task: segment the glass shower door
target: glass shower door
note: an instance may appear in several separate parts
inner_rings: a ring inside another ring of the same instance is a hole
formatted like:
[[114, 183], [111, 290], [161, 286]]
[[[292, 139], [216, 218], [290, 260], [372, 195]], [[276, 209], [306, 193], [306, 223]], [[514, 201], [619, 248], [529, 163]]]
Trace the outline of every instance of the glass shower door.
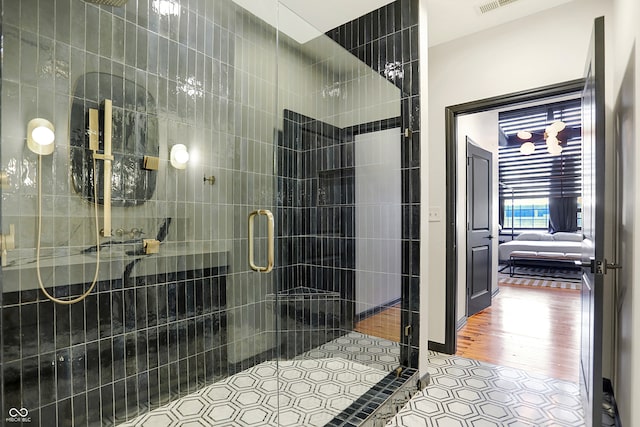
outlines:
[[288, 1], [280, 1], [278, 7], [277, 141], [275, 179], [276, 261], [273, 290], [267, 297], [276, 326], [276, 343], [279, 355], [278, 371], [281, 424], [323, 426], [335, 418], [356, 423], [365, 416], [356, 402], [375, 399], [372, 388], [401, 365], [402, 317], [402, 235], [403, 215], [402, 204], [403, 144], [400, 63], [393, 65], [395, 71], [385, 74], [385, 52], [378, 47], [375, 62], [357, 56], [359, 51], [373, 51], [372, 39], [365, 40], [365, 27], [379, 31], [379, 17], [395, 9], [387, 7], [351, 22], [340, 22], [338, 29], [351, 37], [361, 24], [362, 44], [350, 46], [338, 30], [332, 37], [303, 19], [304, 11], [291, 9]]
[[[270, 418], [269, 410], [277, 409], [278, 424], [323, 426], [335, 418], [363, 417], [353, 405], [401, 364], [403, 320], [402, 283], [402, 226], [408, 227], [403, 209], [403, 142], [401, 97], [403, 83], [398, 62], [385, 75], [385, 67], [369, 64], [307, 22], [282, 2], [269, 11], [256, 2], [235, 0], [250, 12], [236, 56], [242, 68], [236, 71], [236, 77], [252, 79], [259, 74], [261, 84], [242, 91], [240, 99], [250, 101], [243, 110], [241, 158], [246, 159], [238, 179], [234, 179], [234, 195], [244, 201], [235, 218], [246, 222], [237, 231], [234, 259], [239, 255], [245, 264], [235, 265], [230, 276], [229, 300], [235, 302], [229, 318], [229, 355], [241, 368], [236, 377], [252, 376], [253, 391], [244, 395], [240, 419], [261, 421]], [[264, 37], [270, 38], [277, 33], [277, 55], [270, 59], [270, 50], [264, 48]], [[261, 399], [271, 387], [276, 393]], [[275, 107], [274, 116], [263, 113]], [[276, 237], [272, 241], [271, 217]], [[278, 378], [275, 383], [268, 377], [272, 373]], [[254, 406], [263, 399], [265, 407]], [[263, 83], [276, 81], [275, 87]]]

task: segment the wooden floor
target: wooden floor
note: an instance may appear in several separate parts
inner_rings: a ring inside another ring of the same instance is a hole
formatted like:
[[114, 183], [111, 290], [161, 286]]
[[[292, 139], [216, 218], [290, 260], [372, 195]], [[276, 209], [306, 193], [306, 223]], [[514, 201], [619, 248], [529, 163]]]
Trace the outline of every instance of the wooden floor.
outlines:
[[400, 315], [401, 314], [400, 303], [381, 312], [366, 318], [356, 323], [354, 330], [361, 333], [386, 339], [396, 342], [400, 342], [400, 327], [401, 322]]
[[[493, 364], [518, 368], [552, 377], [574, 382], [578, 382], [578, 369], [580, 326], [580, 291], [575, 290], [500, 284], [500, 291], [493, 300], [491, 307], [469, 318], [466, 325], [458, 332], [457, 355]], [[399, 342], [400, 338], [400, 304], [360, 321], [356, 324], [355, 331]]]
[[514, 367], [569, 381], [578, 382], [579, 341], [580, 337], [580, 290], [573, 290], [500, 284], [500, 291], [492, 302], [492, 306], [469, 318], [466, 325], [458, 332], [457, 355], [498, 365]]

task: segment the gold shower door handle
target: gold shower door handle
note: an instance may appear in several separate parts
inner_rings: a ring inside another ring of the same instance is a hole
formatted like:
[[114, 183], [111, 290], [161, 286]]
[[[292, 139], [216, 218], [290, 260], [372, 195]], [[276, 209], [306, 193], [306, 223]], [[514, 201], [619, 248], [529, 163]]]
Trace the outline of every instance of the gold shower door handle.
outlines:
[[[273, 270], [274, 262], [274, 218], [272, 212], [266, 209], [259, 209], [250, 213], [248, 219], [249, 256], [249, 264], [252, 270], [264, 273], [268, 273]], [[268, 228], [267, 235], [268, 239], [267, 258], [267, 266], [257, 266], [254, 261], [254, 218], [259, 215], [263, 215], [267, 217], [268, 223]]]

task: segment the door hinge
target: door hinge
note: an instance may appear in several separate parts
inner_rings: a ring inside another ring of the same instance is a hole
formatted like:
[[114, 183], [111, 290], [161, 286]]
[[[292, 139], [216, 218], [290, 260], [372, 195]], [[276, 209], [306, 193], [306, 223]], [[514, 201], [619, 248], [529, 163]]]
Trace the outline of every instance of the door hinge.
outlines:
[[601, 274], [601, 275], [605, 273], [605, 264], [606, 263], [601, 260], [595, 260], [592, 269], [592, 273], [595, 274]]
[[594, 265], [592, 269], [592, 273], [595, 274], [601, 274], [599, 275], [607, 274], [608, 270], [617, 269], [621, 269], [622, 267], [621, 265], [614, 263], [608, 263], [606, 259], [602, 260], [596, 260], [594, 261]]

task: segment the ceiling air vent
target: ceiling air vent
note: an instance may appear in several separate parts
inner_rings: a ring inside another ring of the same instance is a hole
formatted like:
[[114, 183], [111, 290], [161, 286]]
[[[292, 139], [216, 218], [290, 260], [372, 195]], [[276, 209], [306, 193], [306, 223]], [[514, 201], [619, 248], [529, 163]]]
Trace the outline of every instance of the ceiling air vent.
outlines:
[[481, 4], [477, 6], [480, 13], [483, 14], [490, 12], [497, 9], [508, 5], [514, 3], [519, 0], [494, 0]]

